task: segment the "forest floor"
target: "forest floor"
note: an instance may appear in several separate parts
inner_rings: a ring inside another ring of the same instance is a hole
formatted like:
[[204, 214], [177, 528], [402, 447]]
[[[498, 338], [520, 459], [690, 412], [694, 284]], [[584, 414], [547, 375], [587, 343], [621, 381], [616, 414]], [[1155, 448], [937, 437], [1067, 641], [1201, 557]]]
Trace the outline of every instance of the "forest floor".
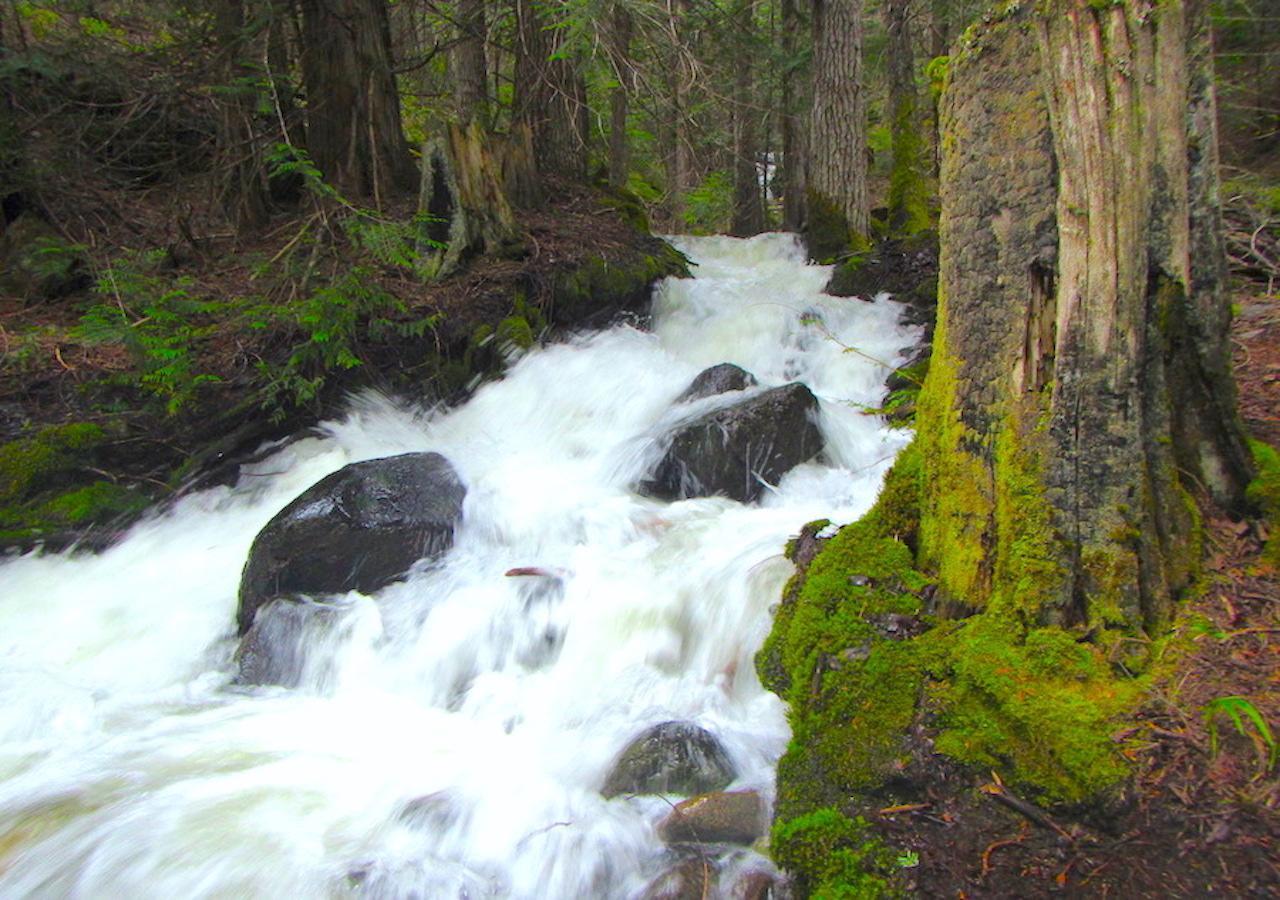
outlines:
[[[1273, 733], [1280, 728], [1280, 573], [1260, 559], [1266, 526], [1210, 511], [1205, 522], [1209, 551], [1203, 590], [1184, 607], [1170, 639], [1161, 651], [1154, 686], [1132, 727], [1117, 735], [1136, 772], [1126, 797], [1113, 808], [1076, 819], [1028, 804], [994, 780], [974, 781], [973, 776], [938, 762], [929, 803], [872, 811], [869, 816], [890, 844], [918, 855], [918, 864], [903, 873], [908, 891], [917, 896], [971, 898], [1057, 895], [1114, 898], [1280, 897], [1280, 773]], [[1280, 446], [1280, 297], [1255, 282], [1238, 286], [1232, 336], [1242, 415], [1254, 437]], [[1227, 698], [1243, 698], [1267, 725], [1260, 729], [1242, 703]]]
[[[195, 215], [182, 199], [193, 191], [89, 192], [79, 204], [46, 202], [46, 218], [58, 224], [50, 246], [77, 248], [68, 290], [35, 300], [0, 288], [0, 442], [22, 440], [48, 427], [85, 422], [105, 435], [83, 458], [67, 458], [61, 470], [42, 473], [25, 495], [6, 494], [8, 457], [0, 446], [0, 545], [97, 546], [108, 541], [149, 503], [197, 487], [233, 479], [239, 465], [264, 443], [285, 438], [342, 411], [350, 392], [368, 389], [450, 403], [503, 369], [513, 347], [526, 347], [545, 332], [593, 325], [643, 304], [654, 279], [684, 270], [683, 258], [645, 230], [637, 207], [623, 195], [557, 183], [543, 206], [520, 211], [522, 233], [499, 251], [472, 258], [455, 274], [432, 281], [409, 266], [390, 264], [355, 238], [349, 211], [306, 204], [254, 232], [228, 231], [220, 218]], [[99, 481], [125, 500], [73, 519], [49, 514], [69, 492], [81, 497]], [[396, 236], [385, 224], [411, 220], [414, 202], [363, 219]]]

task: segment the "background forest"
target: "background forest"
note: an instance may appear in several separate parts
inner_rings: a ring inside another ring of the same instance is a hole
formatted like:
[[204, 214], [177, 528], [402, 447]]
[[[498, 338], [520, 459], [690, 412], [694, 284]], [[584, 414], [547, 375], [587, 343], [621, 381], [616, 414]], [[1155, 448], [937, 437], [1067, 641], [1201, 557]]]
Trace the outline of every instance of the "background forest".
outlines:
[[[400, 0], [220, 0], [216, 3], [5, 0], [0, 12], [0, 545], [105, 546], [149, 504], [234, 478], [262, 443], [296, 434], [361, 387], [457, 401], [544, 336], [639, 310], [656, 278], [686, 273], [687, 261], [652, 233], [800, 232], [813, 260], [837, 265], [827, 293], [864, 296], [889, 288], [932, 327], [940, 267], [946, 296], [931, 364], [927, 339], [882, 413], [917, 419], [918, 444], [901, 456], [878, 508], [823, 549], [812, 526], [788, 550], [810, 572], [791, 583], [760, 661], [763, 683], [791, 702], [793, 743], [780, 768], [777, 859], [813, 888], [861, 873], [862, 824], [832, 806], [855, 795], [908, 858], [923, 850], [922, 885], [950, 885], [988, 873], [994, 851], [1024, 842], [1039, 875], [1065, 884], [1064, 840], [1124, 890], [1130, 837], [1082, 838], [995, 780], [974, 792], [975, 776], [1005, 764], [1028, 796], [1085, 823], [1120, 821], [1157, 849], [1129, 886], [1158, 884], [1194, 837], [1203, 852], [1185, 866], [1212, 880], [1227, 859], [1258, 885], [1276, 802], [1273, 619], [1277, 546], [1256, 514], [1280, 510], [1280, 464], [1264, 443], [1247, 448], [1233, 397], [1232, 348], [1245, 421], [1258, 441], [1280, 441], [1274, 410], [1280, 235], [1280, 13], [1255, 0], [1209, 3], [1222, 190], [1188, 109], [1209, 95], [1195, 51], [1202, 3], [1169, 3], [1192, 40], [1173, 77], [1117, 109], [1088, 110], [1129, 144], [1080, 149], [1064, 119], [1074, 81], [1027, 47], [1077, 49], [1105, 26], [1157, 43], [1147, 3], [996, 4], [915, 0]], [[957, 837], [949, 821], [864, 790], [868, 771], [892, 786], [913, 763], [947, 757], [971, 768], [926, 771], [929, 802], [978, 824]], [[1130, 340], [1131, 359], [1095, 338], [1088, 314], [1056, 315], [1070, 276]], [[939, 612], [930, 635], [887, 638], [862, 619], [871, 602], [917, 625]], [[1009, 838], [979, 792], [999, 799], [1034, 837]], [[1131, 58], [1109, 46], [1091, 73], [1103, 87]], [[1216, 207], [1221, 200], [1233, 285], [1219, 279]], [[847, 632], [825, 606], [834, 594], [861, 610]], [[1135, 770], [1141, 795], [1097, 801]], [[903, 565], [859, 584], [849, 574], [889, 560]], [[942, 709], [937, 754], [918, 725]], [[1121, 236], [1102, 248], [1072, 216]], [[1073, 33], [1053, 11], [1070, 7], [1088, 21]], [[1171, 676], [1162, 655], [1176, 644], [1185, 654]], [[1217, 753], [1220, 735], [1238, 737], [1235, 757]], [[1113, 740], [1118, 721], [1146, 743]], [[825, 871], [836, 846], [851, 869]], [[1004, 886], [1015, 893], [1024, 874], [1010, 865]], [[1017, 253], [995, 248], [994, 221]], [[1237, 343], [1225, 340], [1233, 300]]]

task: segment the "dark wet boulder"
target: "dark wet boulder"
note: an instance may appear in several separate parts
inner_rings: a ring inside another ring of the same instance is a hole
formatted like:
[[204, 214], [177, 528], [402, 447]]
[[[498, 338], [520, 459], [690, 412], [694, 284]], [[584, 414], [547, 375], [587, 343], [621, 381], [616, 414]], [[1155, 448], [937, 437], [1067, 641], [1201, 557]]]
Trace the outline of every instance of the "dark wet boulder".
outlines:
[[416, 561], [438, 557], [452, 545], [454, 531], [460, 520], [466, 490], [449, 461], [437, 453], [412, 453], [350, 464], [313, 485], [277, 514], [255, 538], [241, 578], [237, 622], [240, 634], [248, 632], [258, 609], [275, 597], [291, 594], [332, 594], [356, 590], [367, 593], [400, 579]]
[[640, 493], [666, 500], [719, 495], [748, 503], [758, 498], [766, 484], [776, 484], [790, 469], [817, 456], [823, 450], [823, 439], [817, 424], [818, 401], [804, 384], [794, 383], [778, 387], [691, 419], [679, 425], [664, 439], [669, 444], [660, 462], [639, 487]]
[[277, 598], [260, 607], [251, 626], [242, 638], [236, 655], [237, 673], [236, 682], [241, 685], [296, 687], [305, 680], [318, 683], [324, 680], [326, 663], [333, 661], [325, 649], [332, 648], [334, 636], [345, 611], [334, 605], [313, 602], [306, 598]]
[[691, 795], [720, 789], [728, 785], [737, 774], [734, 766], [718, 740], [707, 730], [691, 723], [672, 721], [653, 726], [631, 741], [615, 762], [601, 792], [607, 798], [627, 794], [670, 794]]
[[712, 792], [693, 797], [678, 803], [672, 811], [658, 826], [658, 836], [667, 843], [728, 843], [750, 845], [765, 833], [765, 805], [757, 791], [735, 791], [730, 792]]
[[749, 372], [736, 365], [729, 363], [721, 363], [704, 370], [695, 378], [681, 395], [676, 398], [676, 403], [685, 403], [733, 391], [741, 391], [758, 384], [756, 378]]
[[640, 900], [701, 900], [705, 898], [719, 896], [717, 891], [719, 868], [716, 860], [700, 857], [685, 857], [677, 860], [649, 883], [640, 895]]

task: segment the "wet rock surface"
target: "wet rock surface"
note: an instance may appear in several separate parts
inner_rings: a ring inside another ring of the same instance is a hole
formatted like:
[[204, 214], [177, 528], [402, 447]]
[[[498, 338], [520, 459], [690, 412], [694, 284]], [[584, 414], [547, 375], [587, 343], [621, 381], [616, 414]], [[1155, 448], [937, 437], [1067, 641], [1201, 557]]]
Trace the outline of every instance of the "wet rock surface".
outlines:
[[299, 686], [308, 674], [315, 680], [321, 680], [324, 674], [317, 669], [325, 664], [318, 652], [326, 637], [333, 635], [345, 613], [341, 607], [313, 602], [306, 598], [276, 598], [260, 608], [251, 627], [242, 639], [236, 655], [238, 684], [252, 686], [274, 685], [291, 688]]
[[450, 462], [437, 453], [412, 453], [350, 464], [313, 485], [276, 515], [255, 538], [241, 579], [237, 623], [241, 635], [250, 629], [258, 609], [274, 598], [288, 594], [334, 594], [355, 590], [368, 593], [401, 578], [416, 561], [438, 557], [452, 545], [454, 530], [460, 522], [466, 490]]
[[672, 721], [651, 727], [631, 741], [614, 764], [601, 792], [607, 798], [628, 794], [675, 794], [692, 795], [720, 789], [728, 785], [737, 774], [734, 766], [718, 740], [708, 731], [692, 723]]
[[765, 803], [756, 791], [734, 791], [730, 792], [713, 792], [693, 797], [677, 804], [674, 809], [658, 826], [658, 834], [666, 843], [727, 843], [749, 845], [764, 835]]
[[682, 394], [676, 398], [676, 403], [685, 403], [733, 391], [740, 391], [758, 385], [756, 378], [749, 372], [736, 365], [729, 363], [722, 363], [703, 370], [690, 384]]
[[668, 435], [669, 447], [651, 475], [639, 485], [640, 493], [668, 501], [717, 495], [744, 502], [756, 501], [767, 484], [776, 484], [789, 470], [817, 456], [825, 445], [817, 424], [818, 402], [808, 387], [797, 382], [764, 392], [694, 418], [678, 426]]

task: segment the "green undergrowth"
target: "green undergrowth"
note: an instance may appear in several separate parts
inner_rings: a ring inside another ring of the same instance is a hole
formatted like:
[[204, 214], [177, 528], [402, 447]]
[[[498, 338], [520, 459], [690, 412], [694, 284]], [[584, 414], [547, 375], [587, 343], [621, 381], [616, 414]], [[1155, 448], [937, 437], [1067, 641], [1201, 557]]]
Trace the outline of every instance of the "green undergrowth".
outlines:
[[[1000, 449], [1010, 475], [989, 500], [991, 514], [1006, 517], [997, 580], [1007, 588], [981, 609], [961, 618], [940, 619], [933, 609], [936, 581], [919, 571], [912, 550], [920, 536], [919, 508], [926, 448], [918, 441], [900, 454], [871, 512], [826, 539], [814, 538], [827, 523], [811, 523], [789, 549], [792, 557], [805, 542], [817, 539], [822, 548], [789, 583], [756, 664], [763, 684], [788, 702], [793, 739], [779, 764], [774, 856], [806, 885], [823, 885], [824, 896], [880, 896], [864, 891], [863, 876], [884, 879], [875, 866], [832, 867], [778, 842], [806, 832], [813, 815], [825, 823], [840, 811], [919, 801], [927, 788], [927, 759], [935, 753], [974, 768], [976, 775], [996, 771], [1005, 783], [1039, 803], [1081, 805], [1105, 799], [1127, 779], [1128, 767], [1113, 736], [1138, 704], [1146, 683], [1111, 664], [1104, 642], [1038, 621], [1031, 613], [1039, 591], [1056, 578], [1057, 557], [1046, 540], [1049, 524], [1032, 500], [1038, 483], [1034, 455], [1009, 439]], [[921, 729], [932, 737], [932, 747], [919, 741]]]
[[1251, 440], [1250, 445], [1258, 475], [1248, 486], [1247, 497], [1265, 519], [1268, 527], [1269, 535], [1262, 554], [1262, 561], [1270, 566], [1280, 568], [1280, 454], [1271, 446], [1261, 441]]

